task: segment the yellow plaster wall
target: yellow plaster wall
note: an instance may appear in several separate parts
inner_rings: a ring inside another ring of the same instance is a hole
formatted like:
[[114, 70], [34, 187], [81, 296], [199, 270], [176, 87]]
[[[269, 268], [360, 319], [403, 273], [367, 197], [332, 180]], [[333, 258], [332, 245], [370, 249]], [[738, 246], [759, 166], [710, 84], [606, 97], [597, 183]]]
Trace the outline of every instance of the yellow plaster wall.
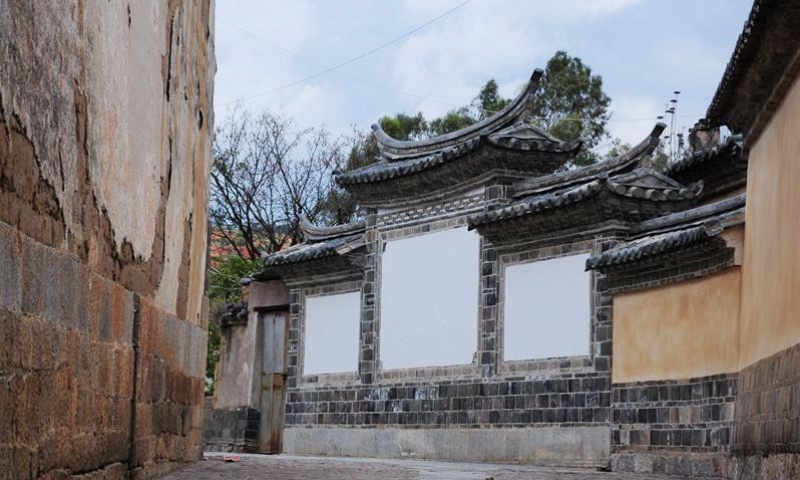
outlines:
[[612, 382], [619, 383], [654, 380], [683, 379], [737, 371], [738, 360], [739, 314], [739, 302], [742, 272], [738, 266], [717, 274], [698, 279], [635, 292], [619, 294], [614, 297], [614, 334]]
[[742, 313], [740, 353], [740, 364], [742, 368], [800, 342], [800, 82], [796, 80], [775, 115], [751, 149], [749, 163], [741, 309]]

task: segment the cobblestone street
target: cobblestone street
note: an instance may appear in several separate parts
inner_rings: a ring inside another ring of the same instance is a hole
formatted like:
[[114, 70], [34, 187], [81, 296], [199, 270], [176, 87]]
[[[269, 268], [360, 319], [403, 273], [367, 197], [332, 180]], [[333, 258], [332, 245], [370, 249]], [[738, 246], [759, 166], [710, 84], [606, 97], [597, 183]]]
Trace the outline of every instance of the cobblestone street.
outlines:
[[427, 479], [482, 480], [489, 478], [496, 480], [588, 480], [592, 479], [607, 480], [669, 479], [678, 480], [680, 477], [621, 473], [607, 473], [589, 470], [510, 465], [438, 462], [409, 460], [337, 458], [286, 456], [241, 455], [238, 463], [224, 463], [222, 454], [206, 453], [207, 459], [163, 477], [162, 480], [215, 480], [219, 479], [300, 480], [419, 480]]

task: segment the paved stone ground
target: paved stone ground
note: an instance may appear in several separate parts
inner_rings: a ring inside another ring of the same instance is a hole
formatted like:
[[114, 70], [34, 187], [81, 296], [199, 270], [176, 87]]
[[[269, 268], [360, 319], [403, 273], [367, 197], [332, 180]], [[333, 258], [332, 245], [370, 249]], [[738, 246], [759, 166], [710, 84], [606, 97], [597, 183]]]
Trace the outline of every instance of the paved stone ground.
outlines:
[[387, 459], [367, 459], [293, 456], [284, 455], [270, 456], [240, 454], [240, 462], [228, 463], [223, 461], [222, 454], [206, 453], [206, 459], [166, 476], [161, 480], [216, 480], [220, 479], [263, 480], [473, 480], [498, 480], [638, 480], [679, 480], [680, 477], [622, 473], [607, 473], [586, 469], [549, 468], [531, 466], [441, 462]]

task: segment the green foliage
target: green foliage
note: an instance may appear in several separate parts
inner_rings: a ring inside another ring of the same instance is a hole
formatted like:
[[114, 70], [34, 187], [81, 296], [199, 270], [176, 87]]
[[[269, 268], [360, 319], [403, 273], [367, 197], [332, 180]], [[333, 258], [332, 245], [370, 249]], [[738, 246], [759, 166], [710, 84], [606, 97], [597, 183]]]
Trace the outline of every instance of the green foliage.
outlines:
[[246, 278], [259, 271], [262, 267], [260, 260], [249, 260], [233, 254], [220, 257], [212, 258], [212, 265], [209, 271], [209, 288], [208, 292], [209, 300], [211, 305], [224, 305], [241, 301], [241, 287], [240, 283], [241, 279]]
[[607, 134], [605, 126], [609, 118], [608, 107], [611, 99], [603, 92], [602, 76], [592, 74], [591, 68], [584, 64], [580, 58], [571, 56], [563, 51], [558, 51], [548, 62], [541, 83], [534, 100], [533, 111], [534, 121], [540, 126], [559, 139], [568, 142], [579, 140], [583, 142], [582, 152], [573, 160], [573, 165], [578, 166], [591, 164], [598, 160], [598, 156], [593, 150]]
[[452, 110], [443, 116], [435, 119], [429, 123], [428, 136], [434, 136], [441, 135], [459, 130], [467, 127], [478, 121], [472, 115], [468, 107], [461, 108]]
[[613, 159], [625, 154], [630, 151], [632, 147], [629, 143], [625, 142], [618, 138], [616, 138], [611, 142], [611, 146], [605, 155], [605, 160]]
[[400, 140], [417, 140], [425, 137], [429, 135], [429, 128], [426, 120], [420, 111], [415, 116], [399, 113], [394, 116], [384, 116], [379, 119], [379, 123], [382, 129], [391, 137]]
[[213, 395], [214, 391], [214, 386], [215, 370], [220, 358], [220, 330], [219, 323], [215, 321], [209, 321], [208, 334], [206, 365], [205, 394], [208, 395]]
[[490, 79], [481, 89], [477, 97], [473, 102], [477, 106], [479, 119], [487, 118], [497, 113], [505, 107], [511, 102], [511, 99], [502, 98], [499, 93], [498, 85], [494, 79]]

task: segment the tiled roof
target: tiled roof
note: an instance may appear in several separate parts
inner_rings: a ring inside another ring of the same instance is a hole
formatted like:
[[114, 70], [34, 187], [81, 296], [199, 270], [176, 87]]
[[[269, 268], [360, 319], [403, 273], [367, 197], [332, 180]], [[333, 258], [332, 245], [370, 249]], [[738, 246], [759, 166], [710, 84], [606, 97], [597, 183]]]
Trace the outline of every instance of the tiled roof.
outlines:
[[300, 227], [307, 241], [271, 254], [264, 255], [263, 262], [266, 267], [291, 264], [335, 256], [340, 256], [365, 246], [365, 222], [361, 221], [329, 227], [322, 227], [311, 224], [305, 217], [301, 217]]
[[363, 232], [339, 237], [319, 242], [309, 243], [302, 243], [274, 253], [263, 256], [263, 262], [266, 267], [297, 263], [312, 260], [341, 255], [362, 247], [365, 245]]
[[708, 239], [722, 233], [717, 224], [711, 223], [706, 225], [668, 232], [642, 238], [624, 244], [601, 254], [589, 258], [586, 263], [586, 270], [601, 269], [640, 261], [662, 255], [671, 251], [681, 249]]
[[726, 125], [734, 132], [745, 134], [745, 146], [752, 145], [757, 139], [800, 71], [800, 2], [792, 0], [755, 0], [752, 9], [741, 33], [707, 113], [708, 119], [713, 126]]
[[667, 125], [658, 122], [654, 127], [649, 135], [626, 153], [615, 158], [564, 172], [555, 173], [518, 182], [514, 185], [515, 197], [522, 197], [555, 189], [570, 185], [587, 182], [598, 178], [603, 175], [609, 175], [633, 168], [652, 153], [658, 145], [660, 137]]
[[442, 164], [460, 157], [476, 149], [480, 143], [480, 138], [474, 138], [462, 143], [444, 148], [437, 152], [426, 156], [391, 162], [385, 161], [372, 164], [353, 171], [339, 174], [335, 176], [335, 181], [341, 186], [362, 183], [371, 183], [413, 174]]
[[748, 166], [748, 159], [742, 148], [742, 135], [735, 135], [728, 138], [725, 142], [699, 150], [688, 155], [667, 167], [665, 174], [683, 183], [702, 180], [706, 183], [706, 195], [720, 194], [744, 186], [746, 181]]
[[[335, 175], [334, 179], [339, 185], [347, 188], [354, 185], [385, 181], [416, 174], [472, 154], [479, 150], [485, 149], [489, 151], [485, 156], [498, 156], [496, 152], [523, 155], [515, 160], [508, 156], [509, 164], [515, 165], [512, 169], [535, 172], [539, 174], [551, 172], [565, 163], [579, 152], [581, 145], [579, 141], [568, 143], [559, 140], [532, 123], [530, 106], [542, 75], [541, 70], [536, 70], [522, 93], [499, 112], [494, 115], [458, 131], [419, 141], [402, 141], [391, 138], [377, 125], [373, 125], [373, 134], [381, 150], [381, 160], [375, 163], [352, 171]], [[497, 162], [485, 162], [478, 160], [485, 171], [495, 168]]]
[[[527, 120], [530, 114], [530, 109], [535, 93], [539, 86], [543, 73], [542, 69], [536, 69], [531, 76], [529, 82], [520, 94], [499, 112], [476, 123], [457, 131], [427, 139], [415, 141], [403, 141], [389, 137], [377, 124], [372, 126], [375, 137], [384, 155], [392, 159], [409, 156], [414, 157], [427, 155], [441, 150], [497, 131], [508, 126]], [[557, 139], [550, 137], [551, 141], [557, 142]]]
[[744, 223], [744, 206], [745, 196], [741, 195], [730, 199], [641, 223], [634, 231], [647, 228], [654, 229], [642, 236], [616, 246], [600, 254], [590, 257], [586, 263], [586, 269], [604, 270], [656, 259], [703, 244], [717, 237], [726, 229]]
[[364, 233], [366, 224], [363, 220], [350, 223], [332, 226], [318, 226], [311, 223], [305, 216], [301, 216], [299, 226], [304, 235], [306, 241], [312, 242], [325, 240], [356, 233]]
[[520, 217], [539, 212], [558, 208], [583, 201], [605, 190], [615, 195], [650, 202], [693, 200], [700, 194], [703, 188], [702, 181], [686, 187], [664, 177], [656, 172], [643, 168], [630, 173], [609, 178], [604, 174], [599, 174], [596, 179], [577, 185], [539, 195], [529, 196], [505, 207], [473, 215], [469, 219], [470, 228], [476, 228], [486, 224]]

